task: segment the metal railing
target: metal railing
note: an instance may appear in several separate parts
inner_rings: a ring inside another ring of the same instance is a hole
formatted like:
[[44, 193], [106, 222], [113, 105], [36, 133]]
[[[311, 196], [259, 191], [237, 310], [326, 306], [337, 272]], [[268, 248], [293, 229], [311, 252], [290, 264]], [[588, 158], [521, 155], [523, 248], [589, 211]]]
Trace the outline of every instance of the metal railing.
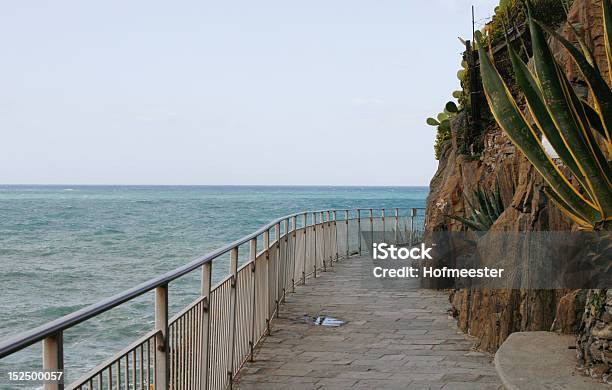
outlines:
[[[287, 295], [298, 285], [305, 285], [309, 277], [317, 277], [318, 272], [325, 271], [338, 260], [361, 254], [365, 246], [362, 232], [381, 230], [388, 241], [411, 244], [419, 242], [424, 229], [424, 209], [386, 209], [327, 210], [292, 214], [275, 220], [253, 233], [165, 274], [147, 281], [130, 289], [0, 343], [0, 360], [35, 343], [42, 342], [43, 349], [42, 364], [44, 370], [57, 371], [64, 369], [63, 333], [74, 326], [153, 290], [155, 295], [154, 329], [65, 388], [87, 390], [118, 389], [224, 389], [230, 387], [235, 376], [245, 362], [253, 359], [254, 349], [261, 340], [270, 333], [271, 325]], [[197, 269], [201, 269], [201, 292], [198, 298], [171, 318], [168, 314], [168, 284]], [[215, 260], [226, 254], [230, 257], [229, 274], [213, 287], [212, 283], [212, 269]], [[248, 259], [245, 264], [239, 265], [239, 254], [242, 245], [248, 245]], [[45, 383], [45, 390], [64, 389], [62, 383]], [[259, 250], [257, 241], [262, 241], [263, 247]], [[399, 210], [410, 210], [404, 216]]]

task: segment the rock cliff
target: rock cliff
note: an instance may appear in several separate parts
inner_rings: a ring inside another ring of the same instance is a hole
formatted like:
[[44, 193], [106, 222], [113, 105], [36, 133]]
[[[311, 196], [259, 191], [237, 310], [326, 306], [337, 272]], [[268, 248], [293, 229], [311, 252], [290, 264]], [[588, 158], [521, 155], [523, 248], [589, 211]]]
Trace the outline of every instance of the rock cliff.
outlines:
[[[478, 185], [490, 189], [498, 179], [506, 209], [490, 229], [493, 231], [530, 231], [549, 230], [556, 231], [573, 229], [571, 222], [548, 201], [542, 189], [545, 183], [527, 160], [512, 144], [505, 134], [495, 124], [484, 130], [484, 149], [478, 158], [460, 153], [460, 145], [465, 118], [465, 114], [458, 114], [452, 125], [452, 137], [443, 150], [437, 171], [430, 183], [430, 192], [427, 202], [426, 231], [459, 231], [464, 229], [461, 223], [450, 219], [449, 215], [465, 215], [464, 193], [471, 195]], [[587, 364], [591, 373], [605, 376], [612, 365], [612, 323], [612, 293], [574, 290], [522, 290], [464, 289], [450, 292], [450, 300], [460, 329], [477, 337], [479, 349], [494, 352], [511, 333], [519, 331], [554, 330], [566, 333], [580, 333], [578, 347], [579, 355]], [[559, 30], [566, 37], [574, 41], [568, 22], [574, 25], [594, 52], [596, 60], [605, 74], [608, 69], [606, 59], [600, 0], [575, 0], [568, 15], [568, 21]], [[577, 89], [583, 85], [580, 72], [560, 45], [552, 43], [553, 52]], [[603, 297], [603, 311], [592, 309], [593, 293]]]

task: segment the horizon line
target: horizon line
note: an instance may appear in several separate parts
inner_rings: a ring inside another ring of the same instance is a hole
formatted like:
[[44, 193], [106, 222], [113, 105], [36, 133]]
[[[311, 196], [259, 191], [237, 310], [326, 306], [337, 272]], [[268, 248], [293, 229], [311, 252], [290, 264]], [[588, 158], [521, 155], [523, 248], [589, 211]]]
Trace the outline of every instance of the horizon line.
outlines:
[[118, 186], [165, 187], [380, 187], [384, 188], [401, 187], [429, 187], [429, 185], [384, 185], [336, 184], [133, 184], [101, 183], [86, 183], [82, 184], [72, 183], [0, 183], [0, 186], [79, 186], [83, 187], [108, 186]]

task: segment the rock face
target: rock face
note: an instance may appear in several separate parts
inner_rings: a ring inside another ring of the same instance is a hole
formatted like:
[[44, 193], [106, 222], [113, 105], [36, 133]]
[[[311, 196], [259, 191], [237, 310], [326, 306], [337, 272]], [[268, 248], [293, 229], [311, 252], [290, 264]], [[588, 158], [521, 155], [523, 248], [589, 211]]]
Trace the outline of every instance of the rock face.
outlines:
[[589, 290], [586, 299], [587, 303], [585, 307], [577, 342], [578, 346], [578, 357], [584, 365], [585, 372], [594, 377], [601, 378], [612, 383], [612, 372], [609, 370], [612, 365], [612, 289], [606, 290]]
[[[504, 133], [496, 125], [486, 129], [484, 135], [484, 149], [481, 156], [477, 158], [461, 154], [459, 146], [461, 129], [466, 117], [460, 113], [453, 122], [451, 139], [441, 155], [438, 170], [430, 182], [430, 193], [427, 202], [426, 231], [459, 231], [463, 229], [462, 223], [450, 219], [447, 215], [465, 215], [464, 194], [471, 195], [478, 185], [490, 189], [498, 179], [506, 209], [490, 229], [493, 231], [566, 231], [574, 228], [569, 220], [549, 203], [543, 191], [544, 181], [527, 160], [513, 145]], [[478, 348], [491, 352], [495, 352], [511, 333], [520, 331], [553, 330], [564, 333], [580, 333], [578, 340], [579, 357], [583, 359], [592, 372], [605, 376], [612, 365], [612, 292], [603, 291], [606, 296], [604, 309], [593, 310], [593, 296], [602, 292], [577, 290], [522, 290], [464, 289], [451, 292], [450, 299], [453, 311], [462, 330], [477, 337]], [[606, 78], [608, 70], [606, 59], [600, 0], [575, 0], [568, 15], [568, 21], [577, 27], [593, 51], [600, 68]], [[575, 86], [580, 86], [581, 73], [561, 46], [553, 42], [552, 48], [555, 55]], [[573, 40], [570, 27], [566, 24], [559, 29], [563, 35]]]

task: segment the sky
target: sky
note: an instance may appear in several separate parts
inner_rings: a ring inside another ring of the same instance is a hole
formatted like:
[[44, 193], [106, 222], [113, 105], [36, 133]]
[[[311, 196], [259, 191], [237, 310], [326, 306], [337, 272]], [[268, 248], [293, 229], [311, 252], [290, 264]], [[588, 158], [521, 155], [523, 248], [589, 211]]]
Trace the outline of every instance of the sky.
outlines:
[[432, 149], [436, 129], [425, 124], [426, 117], [436, 115], [459, 86], [456, 73], [460, 66], [462, 47], [457, 37], [471, 37], [471, 5], [475, 5], [477, 21], [490, 16], [498, 0], [421, 0], [199, 1], [57, 1], [5, 1], [0, 8], [0, 183], [7, 184], [326, 185], [427, 185], [438, 166]]

